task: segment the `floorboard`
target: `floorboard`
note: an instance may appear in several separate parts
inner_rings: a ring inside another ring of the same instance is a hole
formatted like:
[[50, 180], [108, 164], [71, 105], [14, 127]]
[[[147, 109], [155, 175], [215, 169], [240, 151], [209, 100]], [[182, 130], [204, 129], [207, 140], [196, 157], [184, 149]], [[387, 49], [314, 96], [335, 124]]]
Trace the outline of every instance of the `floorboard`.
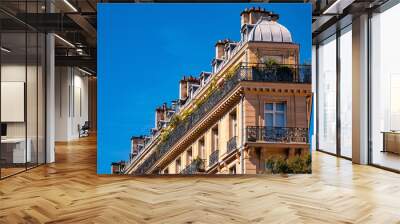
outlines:
[[319, 152], [313, 153], [313, 175], [271, 176], [250, 176], [217, 178], [207, 177], [184, 177], [152, 178], [124, 176], [96, 176], [96, 140], [93, 136], [82, 140], [56, 145], [56, 163], [42, 166], [0, 181], [0, 223], [211, 223], [400, 223], [400, 175], [370, 166], [353, 165], [350, 161], [338, 158]]

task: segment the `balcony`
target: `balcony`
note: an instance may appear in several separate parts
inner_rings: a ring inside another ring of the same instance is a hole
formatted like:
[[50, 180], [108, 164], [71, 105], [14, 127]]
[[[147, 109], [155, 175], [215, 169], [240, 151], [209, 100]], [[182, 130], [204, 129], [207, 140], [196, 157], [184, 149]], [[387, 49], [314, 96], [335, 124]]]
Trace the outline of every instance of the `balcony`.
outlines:
[[212, 152], [209, 157], [209, 167], [210, 167], [217, 163], [219, 159], [219, 150], [216, 150]]
[[141, 174], [145, 173], [162, 157], [166, 154], [175, 143], [187, 133], [205, 116], [242, 81], [269, 82], [289, 83], [310, 84], [311, 82], [311, 65], [290, 65], [276, 64], [272, 65], [258, 64], [241, 64], [235, 71], [223, 84], [223, 85], [212, 92], [205, 102], [198, 106], [199, 107], [184, 120], [179, 122], [171, 132], [166, 140], [158, 145], [156, 149], [143, 163], [139, 165], [135, 172]]
[[184, 174], [193, 174], [200, 173], [205, 171], [205, 159], [196, 159], [192, 161], [191, 164], [188, 165], [179, 173]]
[[307, 65], [278, 64], [273, 64], [269, 65], [265, 64], [243, 64], [239, 69], [241, 75], [241, 80], [248, 81], [268, 82], [281, 83], [311, 83], [311, 66]]
[[248, 142], [259, 142], [257, 141], [272, 143], [305, 143], [303, 144], [309, 143], [308, 128], [288, 127], [277, 127], [255, 126], [250, 126], [246, 128], [246, 138]]
[[231, 138], [227, 143], [227, 152], [228, 154], [233, 151], [237, 149], [237, 136], [235, 136]]

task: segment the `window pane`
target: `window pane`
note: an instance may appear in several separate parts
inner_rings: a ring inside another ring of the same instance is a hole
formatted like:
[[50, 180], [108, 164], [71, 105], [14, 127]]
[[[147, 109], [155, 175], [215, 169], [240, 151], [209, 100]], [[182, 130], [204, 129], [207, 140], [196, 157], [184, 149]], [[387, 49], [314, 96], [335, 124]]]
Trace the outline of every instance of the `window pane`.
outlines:
[[285, 103], [276, 103], [276, 110], [279, 111], [285, 111]]
[[271, 113], [266, 113], [264, 114], [265, 120], [265, 126], [273, 126], [273, 114]]
[[318, 104], [318, 137], [319, 149], [336, 154], [336, 83], [336, 37], [335, 35], [323, 43], [321, 43], [318, 49], [318, 89], [319, 89], [317, 98]]
[[272, 111], [273, 109], [273, 104], [272, 103], [268, 103], [266, 104], [265, 105], [265, 110]]
[[341, 155], [351, 158], [352, 156], [352, 35], [351, 26], [346, 29], [351, 29], [342, 31], [343, 33], [340, 38], [340, 66], [341, 70], [340, 87], [340, 115], [341, 125]]
[[400, 21], [400, 4], [398, 4], [380, 14], [375, 14], [371, 20], [372, 48], [371, 61], [372, 68], [371, 75], [371, 99], [371, 119], [372, 149], [372, 163], [400, 171], [400, 157], [398, 153], [400, 152], [400, 115], [399, 111], [400, 79], [400, 70], [398, 56], [400, 49], [399, 38], [400, 40], [400, 34], [397, 29], [392, 28], [398, 26], [398, 21]]
[[282, 113], [276, 113], [275, 116], [276, 114], [275, 118], [276, 116], [275, 123], [275, 127], [283, 127], [287, 126], [285, 124], [285, 115]]

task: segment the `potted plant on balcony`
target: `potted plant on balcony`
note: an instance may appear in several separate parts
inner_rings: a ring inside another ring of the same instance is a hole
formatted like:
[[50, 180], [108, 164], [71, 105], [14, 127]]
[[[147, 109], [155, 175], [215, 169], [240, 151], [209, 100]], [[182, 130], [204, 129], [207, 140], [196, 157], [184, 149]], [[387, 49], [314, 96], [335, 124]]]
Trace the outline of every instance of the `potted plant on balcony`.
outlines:
[[196, 167], [197, 171], [202, 172], [204, 172], [205, 168], [203, 159], [199, 158], [201, 157], [195, 157], [197, 158], [193, 159], [192, 164]]
[[275, 59], [271, 58], [269, 58], [263, 62], [263, 66], [261, 67], [257, 67], [253, 68], [252, 73], [253, 73], [253, 77], [255, 80], [270, 81], [276, 80], [276, 76], [278, 63]]
[[293, 81], [294, 77], [294, 74], [292, 68], [291, 68], [286, 65], [282, 65], [284, 66], [278, 66], [277, 69], [277, 81], [289, 82]]

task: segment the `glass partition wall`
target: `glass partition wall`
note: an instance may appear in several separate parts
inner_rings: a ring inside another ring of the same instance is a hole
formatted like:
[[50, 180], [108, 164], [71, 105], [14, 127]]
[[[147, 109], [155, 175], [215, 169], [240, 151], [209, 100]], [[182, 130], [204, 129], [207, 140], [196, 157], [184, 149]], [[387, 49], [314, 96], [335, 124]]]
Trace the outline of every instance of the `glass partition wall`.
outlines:
[[337, 140], [336, 135], [337, 131], [336, 126], [336, 94], [337, 96], [336, 88], [337, 77], [336, 66], [336, 35], [334, 35], [319, 44], [318, 51], [318, 56], [317, 60], [318, 66], [318, 90], [323, 90], [318, 92], [318, 149], [324, 151], [334, 154], [336, 154], [336, 144]]
[[[353, 80], [352, 67], [353, 41], [360, 42], [359, 38], [368, 39], [368, 46], [361, 46], [369, 49], [353, 49], [362, 52], [368, 51], [368, 60], [367, 64], [368, 78], [368, 123], [368, 142], [368, 164], [400, 173], [400, 99], [400, 68], [398, 64], [398, 55], [400, 51], [400, 33], [396, 28], [400, 19], [400, 4], [395, 1], [389, 1], [371, 11], [363, 13], [369, 13], [369, 19], [368, 32], [353, 35], [357, 38], [353, 40], [352, 22], [345, 18], [320, 33], [316, 39], [321, 38], [329, 33], [334, 35], [323, 40], [319, 39], [316, 45], [316, 73], [317, 111], [316, 121], [317, 127], [317, 149], [332, 154], [349, 159], [353, 159], [352, 138], [352, 111], [353, 99], [352, 90]], [[356, 151], [354, 155], [361, 156]], [[347, 27], [339, 29], [342, 25]]]
[[[0, 179], [4, 178], [37, 166], [41, 164], [45, 163], [45, 59], [45, 35], [37, 31], [26, 24], [17, 21], [7, 14], [0, 12], [0, 45], [1, 49], [0, 64], [1, 68], [0, 79], [1, 83], [0, 88], [1, 92], [0, 103], [1, 138], [0, 151]], [[38, 2], [40, 1], [35, 1], [34, 3], [30, 2], [28, 6], [23, 2], [19, 2], [18, 6], [26, 12], [34, 12], [39, 9]], [[12, 26], [8, 26], [11, 21]]]
[[400, 34], [396, 28], [400, 19], [400, 3], [391, 8], [378, 14], [374, 14], [371, 19], [371, 61], [370, 106], [370, 138], [371, 142], [370, 157], [371, 163], [378, 166], [395, 170], [400, 172], [400, 74], [399, 59], [398, 55], [400, 51]]
[[339, 109], [340, 113], [340, 155], [348, 158], [352, 158], [352, 31], [352, 26], [350, 25], [344, 29], [340, 31], [340, 39], [339, 37], [340, 44], [339, 51], [340, 77], [339, 86], [340, 105]]
[[352, 27], [350, 25], [338, 31], [333, 35], [320, 42], [317, 46], [316, 61], [317, 67], [317, 150], [350, 159], [352, 156], [352, 68]]

